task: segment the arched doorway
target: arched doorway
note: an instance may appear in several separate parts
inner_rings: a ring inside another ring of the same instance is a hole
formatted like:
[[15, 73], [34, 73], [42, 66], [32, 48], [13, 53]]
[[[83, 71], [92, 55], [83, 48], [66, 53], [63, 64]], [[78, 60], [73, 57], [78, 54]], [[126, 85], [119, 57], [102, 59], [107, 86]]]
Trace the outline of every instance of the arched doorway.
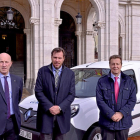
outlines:
[[[7, 19], [7, 14], [6, 12], [8, 11], [9, 7], [0, 7], [0, 53], [5, 52], [11, 55], [11, 57], [13, 61], [13, 67], [11, 67], [11, 71], [10, 72], [12, 73], [21, 76], [25, 81], [26, 69], [25, 65], [26, 61], [26, 37], [23, 31], [23, 30], [25, 27], [25, 23], [23, 17], [20, 13], [20, 12], [13, 8], [12, 9], [13, 13], [14, 11], [14, 18], [12, 22], [10, 23]], [[18, 70], [19, 68], [19, 72]]]
[[76, 60], [77, 52], [77, 42], [75, 34], [76, 26], [75, 28], [75, 23], [71, 15], [63, 11], [61, 11], [60, 16], [61, 20], [62, 18], [62, 23], [59, 27], [59, 47], [65, 48], [64, 49], [66, 53], [66, 55], [64, 63], [66, 66], [70, 68], [77, 65], [77, 58]]

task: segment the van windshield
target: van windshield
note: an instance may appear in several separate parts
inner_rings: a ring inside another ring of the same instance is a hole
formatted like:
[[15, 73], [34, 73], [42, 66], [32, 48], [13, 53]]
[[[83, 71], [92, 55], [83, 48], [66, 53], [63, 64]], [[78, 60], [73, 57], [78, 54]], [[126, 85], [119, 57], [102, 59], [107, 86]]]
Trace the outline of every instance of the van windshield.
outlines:
[[76, 94], [75, 96], [80, 98], [91, 97], [95, 97], [96, 95], [96, 87], [98, 80], [101, 76], [107, 75], [109, 73], [110, 69], [101, 69], [97, 68], [99, 69], [93, 68], [81, 68], [79, 69], [71, 69], [74, 71], [75, 75], [75, 86]]

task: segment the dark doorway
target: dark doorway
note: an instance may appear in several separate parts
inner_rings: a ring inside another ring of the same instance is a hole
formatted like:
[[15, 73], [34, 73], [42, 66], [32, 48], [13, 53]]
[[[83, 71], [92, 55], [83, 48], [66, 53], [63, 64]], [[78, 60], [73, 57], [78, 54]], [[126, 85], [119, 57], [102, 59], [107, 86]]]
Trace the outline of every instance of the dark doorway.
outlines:
[[23, 31], [23, 30], [25, 27], [25, 23], [23, 18], [19, 11], [15, 10], [17, 9], [12, 8], [12, 10], [14, 13], [14, 17], [12, 21], [8, 21], [7, 18], [7, 14], [6, 12], [8, 11], [9, 7], [0, 7], [0, 53], [4, 52], [9, 53], [13, 61], [13, 64], [10, 70], [10, 73], [15, 74], [21, 77], [25, 80], [26, 78], [26, 42], [26, 37]]
[[65, 60], [64, 63], [66, 66], [70, 68], [77, 65], [77, 39], [75, 35], [75, 29], [76, 31], [75, 23], [73, 19], [70, 14], [69, 14], [65, 12], [61, 11], [60, 16], [61, 20], [62, 18], [62, 23], [59, 27], [59, 47], [61, 47], [65, 50], [66, 54]]

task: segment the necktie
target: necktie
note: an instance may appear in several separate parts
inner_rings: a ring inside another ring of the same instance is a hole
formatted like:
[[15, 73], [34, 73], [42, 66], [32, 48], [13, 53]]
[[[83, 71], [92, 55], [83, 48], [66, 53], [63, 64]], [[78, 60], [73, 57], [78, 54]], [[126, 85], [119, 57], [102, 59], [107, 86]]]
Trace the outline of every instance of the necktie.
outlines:
[[117, 104], [117, 102], [119, 91], [119, 87], [118, 80], [117, 82], [118, 77], [114, 77], [115, 79], [114, 88], [115, 86], [115, 100]]
[[57, 89], [59, 78], [59, 70], [55, 70], [55, 86]]
[[5, 76], [4, 79], [4, 84], [5, 94], [7, 105], [7, 118], [11, 117], [10, 116], [10, 101], [9, 92], [9, 88], [7, 80], [7, 76]]

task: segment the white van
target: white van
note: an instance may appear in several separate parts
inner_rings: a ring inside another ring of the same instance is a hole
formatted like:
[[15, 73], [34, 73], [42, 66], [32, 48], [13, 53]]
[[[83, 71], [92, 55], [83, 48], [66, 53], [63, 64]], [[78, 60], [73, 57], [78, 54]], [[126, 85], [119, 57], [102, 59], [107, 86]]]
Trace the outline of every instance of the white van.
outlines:
[[[72, 68], [75, 74], [75, 84], [76, 92], [75, 99], [72, 104], [71, 107], [71, 128], [69, 132], [68, 132], [66, 136], [66, 140], [101, 140], [100, 128], [99, 128], [98, 124], [99, 112], [98, 108], [96, 104], [96, 85], [98, 80], [101, 76], [106, 75], [110, 71], [109, 66], [109, 62], [107, 61], [100, 61], [102, 62], [98, 62], [81, 65]], [[19, 105], [21, 114], [21, 127], [20, 136], [25, 138], [34, 140], [38, 140], [39, 136], [39, 132], [37, 132], [36, 127], [36, 118], [37, 112], [38, 102], [34, 95], [32, 95], [23, 100]], [[139, 131], [140, 129], [140, 75], [140, 62], [138, 61], [123, 61], [122, 70], [125, 74], [129, 75], [134, 81], [137, 87], [137, 102], [132, 112], [133, 124], [134, 125], [130, 128], [129, 135], [133, 134]]]

